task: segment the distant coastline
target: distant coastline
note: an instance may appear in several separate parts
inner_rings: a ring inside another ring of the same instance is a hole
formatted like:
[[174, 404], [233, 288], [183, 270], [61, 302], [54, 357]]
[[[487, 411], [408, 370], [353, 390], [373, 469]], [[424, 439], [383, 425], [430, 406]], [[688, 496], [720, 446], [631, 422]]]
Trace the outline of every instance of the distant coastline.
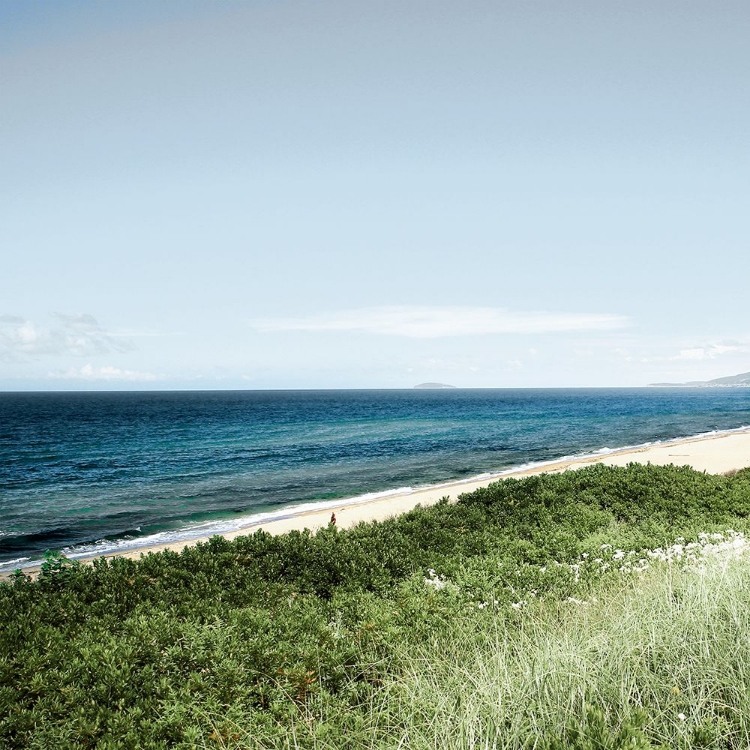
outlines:
[[681, 383], [655, 383], [649, 385], [652, 387], [669, 387], [692, 388], [723, 388], [750, 387], [750, 371], [736, 375], [718, 378], [706, 381], [692, 381]]
[[457, 387], [453, 385], [435, 382], [426, 382], [414, 386], [414, 389], [428, 389], [435, 390], [450, 389], [454, 389]]

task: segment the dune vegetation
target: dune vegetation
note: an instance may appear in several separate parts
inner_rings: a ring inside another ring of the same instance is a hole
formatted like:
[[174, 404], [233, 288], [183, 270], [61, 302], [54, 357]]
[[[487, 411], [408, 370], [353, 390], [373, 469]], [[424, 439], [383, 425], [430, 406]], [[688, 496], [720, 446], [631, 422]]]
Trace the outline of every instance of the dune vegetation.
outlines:
[[451, 503], [418, 509], [387, 522], [275, 536], [261, 532], [229, 542], [219, 537], [179, 553], [150, 554], [137, 561], [116, 557], [78, 566], [53, 553], [36, 580], [20, 572], [0, 587], [0, 746], [15, 748], [495, 748], [744, 748], [750, 745], [750, 552], [750, 469], [716, 477], [686, 468], [630, 465], [624, 469], [597, 465], [576, 471], [500, 481]]

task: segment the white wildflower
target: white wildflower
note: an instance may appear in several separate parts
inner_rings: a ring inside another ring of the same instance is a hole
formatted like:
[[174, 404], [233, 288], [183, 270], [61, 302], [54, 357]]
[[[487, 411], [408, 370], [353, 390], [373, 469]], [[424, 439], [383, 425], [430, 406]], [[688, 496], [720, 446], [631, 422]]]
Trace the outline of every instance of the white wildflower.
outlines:
[[444, 575], [437, 575], [434, 569], [429, 569], [428, 572], [430, 577], [423, 579], [425, 584], [433, 587], [435, 591], [441, 590], [447, 586], [447, 583]]

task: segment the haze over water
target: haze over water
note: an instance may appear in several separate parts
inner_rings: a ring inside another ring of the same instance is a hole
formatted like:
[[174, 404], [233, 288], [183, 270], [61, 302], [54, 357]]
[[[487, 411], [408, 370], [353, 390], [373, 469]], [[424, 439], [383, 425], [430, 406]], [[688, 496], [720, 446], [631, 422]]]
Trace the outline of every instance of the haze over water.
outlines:
[[165, 392], [135, 393], [0, 393], [0, 570], [37, 560], [46, 549], [65, 549], [68, 553], [101, 552], [211, 534], [248, 525], [253, 515], [272, 512], [283, 515], [290, 506], [448, 481], [537, 462], [750, 425], [750, 389], [565, 389]]

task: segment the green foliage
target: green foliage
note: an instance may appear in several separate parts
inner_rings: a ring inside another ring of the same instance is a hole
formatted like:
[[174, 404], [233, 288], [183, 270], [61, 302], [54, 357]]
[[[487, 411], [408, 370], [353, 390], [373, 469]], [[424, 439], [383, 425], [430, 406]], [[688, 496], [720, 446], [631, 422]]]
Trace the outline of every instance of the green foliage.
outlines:
[[[511, 605], [531, 596], [552, 603], [595, 591], [607, 574], [581, 560], [606, 542], [629, 550], [662, 545], [680, 535], [692, 540], [700, 531], [745, 527], [750, 508], [750, 471], [720, 478], [683, 468], [631, 465], [624, 469], [597, 465], [575, 472], [499, 482], [462, 498], [458, 503], [419, 508], [396, 519], [341, 530], [336, 527], [272, 536], [262, 531], [230, 541], [218, 537], [184, 551], [149, 554], [136, 561], [123, 558], [100, 559], [81, 566], [50, 552], [36, 581], [20, 573], [0, 586], [0, 746], [14, 748], [308, 747], [313, 748], [396, 746], [409, 731], [401, 721], [398, 696], [381, 704], [384, 688], [410, 667], [418, 648], [440, 640], [458, 622], [466, 634], [489, 639], [502, 611], [511, 633], [523, 630], [523, 618]], [[636, 725], [602, 729], [599, 715], [591, 713], [575, 731], [590, 744], [598, 731], [610, 745], [583, 744], [579, 747], [616, 747], [621, 729], [637, 739]], [[719, 712], [695, 737], [716, 737], [717, 727], [736, 731], [736, 714]]]
[[40, 576], [49, 576], [58, 575], [70, 570], [76, 568], [80, 565], [79, 561], [69, 559], [59, 551], [53, 551], [49, 549], [45, 551], [40, 571]]
[[604, 710], [587, 706], [585, 717], [582, 721], [571, 721], [566, 728], [562, 738], [555, 738], [542, 744], [542, 750], [654, 750], [655, 746], [644, 735], [643, 728], [646, 723], [646, 716], [641, 712], [637, 712], [617, 729], [612, 728], [608, 725]]

